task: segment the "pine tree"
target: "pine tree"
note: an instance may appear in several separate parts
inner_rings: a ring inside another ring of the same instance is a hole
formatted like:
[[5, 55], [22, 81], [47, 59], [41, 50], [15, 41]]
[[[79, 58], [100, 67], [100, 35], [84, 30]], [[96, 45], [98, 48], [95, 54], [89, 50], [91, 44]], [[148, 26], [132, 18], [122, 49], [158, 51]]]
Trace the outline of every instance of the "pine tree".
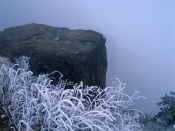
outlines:
[[161, 101], [156, 105], [160, 106], [160, 112], [158, 112], [158, 113], [155, 117], [157, 122], [161, 124], [165, 124], [163, 125], [167, 126], [175, 124], [175, 90], [174, 92], [170, 92], [170, 95], [168, 95], [166, 94], [165, 96], [161, 97]]

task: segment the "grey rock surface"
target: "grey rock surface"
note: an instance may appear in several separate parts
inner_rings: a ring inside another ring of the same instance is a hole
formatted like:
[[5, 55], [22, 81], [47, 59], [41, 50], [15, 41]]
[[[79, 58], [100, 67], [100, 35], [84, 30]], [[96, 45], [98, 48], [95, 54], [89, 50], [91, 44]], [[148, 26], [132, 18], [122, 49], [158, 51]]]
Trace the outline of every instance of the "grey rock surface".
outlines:
[[[73, 82], [78, 83], [82, 81], [87, 85], [93, 85], [98, 86], [104, 88], [106, 80], [107, 60], [107, 56], [105, 44], [106, 40], [101, 34], [91, 30], [72, 30], [65, 28], [61, 28], [38, 24], [29, 24], [6, 29], [0, 33], [0, 55], [9, 58], [13, 63], [16, 57], [17, 58], [23, 55], [30, 57], [30, 68], [36, 75], [42, 73], [50, 73], [54, 71], [60, 71], [64, 76], [63, 78]], [[57, 78], [60, 76], [53, 76]]]

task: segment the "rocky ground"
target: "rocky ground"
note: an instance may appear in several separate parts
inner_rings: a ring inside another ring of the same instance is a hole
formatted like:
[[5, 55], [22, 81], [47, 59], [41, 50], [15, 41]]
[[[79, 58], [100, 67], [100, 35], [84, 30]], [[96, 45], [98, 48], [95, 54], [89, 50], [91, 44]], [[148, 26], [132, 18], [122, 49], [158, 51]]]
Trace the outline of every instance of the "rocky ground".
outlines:
[[7, 116], [5, 116], [5, 113], [2, 107], [2, 105], [0, 105], [0, 131], [13, 131], [13, 129], [10, 129], [9, 124], [9, 120]]

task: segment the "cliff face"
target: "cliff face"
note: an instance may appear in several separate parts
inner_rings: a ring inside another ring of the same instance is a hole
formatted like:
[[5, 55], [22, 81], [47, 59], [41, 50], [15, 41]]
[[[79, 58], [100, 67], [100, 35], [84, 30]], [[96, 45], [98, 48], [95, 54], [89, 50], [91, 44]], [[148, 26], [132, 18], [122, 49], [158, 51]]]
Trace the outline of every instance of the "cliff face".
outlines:
[[[54, 71], [59, 71], [65, 76], [62, 78], [75, 82], [83, 81], [87, 85], [92, 85], [99, 86], [103, 88], [105, 87], [106, 76], [107, 64], [107, 57], [105, 44], [106, 40], [102, 35], [94, 31], [90, 30], [70, 30], [66, 28], [60, 28], [43, 25], [37, 24], [29, 24], [27, 25], [19, 26], [6, 29], [0, 33], [0, 55], [9, 58], [13, 63], [15, 58], [17, 58], [22, 55], [30, 57], [30, 67], [32, 71], [36, 74], [43, 73], [50, 73]], [[54, 77], [60, 77], [55, 75]]]

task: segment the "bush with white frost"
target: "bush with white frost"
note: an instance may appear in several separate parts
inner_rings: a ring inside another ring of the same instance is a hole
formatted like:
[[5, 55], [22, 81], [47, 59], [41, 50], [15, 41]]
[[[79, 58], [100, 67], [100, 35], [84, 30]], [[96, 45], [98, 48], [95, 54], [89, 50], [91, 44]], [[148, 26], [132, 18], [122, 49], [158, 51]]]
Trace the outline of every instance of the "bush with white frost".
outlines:
[[[49, 77], [49, 74], [45, 74], [37, 76], [33, 76], [33, 73], [29, 70], [28, 59], [27, 57], [21, 57], [17, 62], [18, 64], [11, 67], [4, 65], [0, 66], [0, 99], [3, 105], [3, 108], [10, 120], [9, 125], [14, 129], [20, 131], [32, 131], [37, 129], [43, 131], [137, 131], [141, 130], [138, 120], [139, 116], [143, 115], [140, 111], [130, 108], [130, 107], [134, 100], [142, 96], [140, 96], [139, 92], [135, 92], [133, 96], [129, 96], [124, 93], [124, 87], [126, 86], [117, 79], [115, 85], [112, 87], [107, 87], [102, 90], [95, 86], [84, 86], [82, 81], [80, 84], [74, 84], [70, 82], [65, 81], [60, 78], [57, 85], [52, 85], [52, 81]], [[66, 89], [67, 86], [72, 87], [71, 89]]]

